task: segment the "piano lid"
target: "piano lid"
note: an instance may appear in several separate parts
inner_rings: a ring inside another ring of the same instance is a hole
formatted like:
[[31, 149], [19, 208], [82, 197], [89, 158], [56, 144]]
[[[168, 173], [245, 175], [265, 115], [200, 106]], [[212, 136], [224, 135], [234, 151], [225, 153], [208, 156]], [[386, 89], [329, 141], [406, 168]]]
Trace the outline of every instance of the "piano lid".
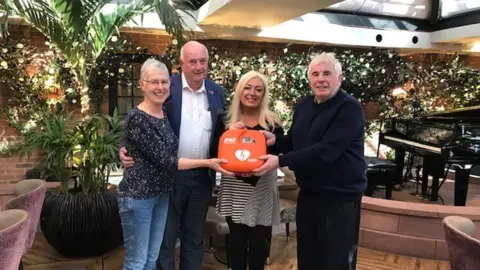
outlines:
[[476, 106], [473, 106], [454, 109], [445, 111], [441, 111], [430, 113], [427, 114], [420, 118], [435, 119], [480, 119], [480, 105]]

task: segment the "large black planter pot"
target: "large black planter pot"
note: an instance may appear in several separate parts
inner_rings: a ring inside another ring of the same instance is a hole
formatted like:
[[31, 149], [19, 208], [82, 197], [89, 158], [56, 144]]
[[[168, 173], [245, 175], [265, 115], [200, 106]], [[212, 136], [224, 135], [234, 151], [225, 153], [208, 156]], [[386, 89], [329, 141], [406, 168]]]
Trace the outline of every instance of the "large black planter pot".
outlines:
[[123, 243], [123, 236], [116, 195], [116, 193], [109, 191], [100, 194], [82, 195], [60, 194], [48, 191], [46, 196], [41, 214], [41, 218], [40, 223], [42, 231], [47, 241], [51, 245], [61, 254], [68, 257], [81, 257], [100, 256], [110, 251]]

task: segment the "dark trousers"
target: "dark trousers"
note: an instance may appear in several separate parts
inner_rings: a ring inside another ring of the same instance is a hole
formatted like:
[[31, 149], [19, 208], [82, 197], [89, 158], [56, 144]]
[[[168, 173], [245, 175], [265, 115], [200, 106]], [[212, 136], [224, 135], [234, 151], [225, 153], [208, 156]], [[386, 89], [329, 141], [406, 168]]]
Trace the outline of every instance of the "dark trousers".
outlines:
[[177, 175], [174, 191], [171, 193], [169, 209], [164, 238], [161, 247], [159, 257], [157, 264], [162, 270], [175, 270], [175, 248], [177, 237], [180, 237], [181, 242], [180, 261], [180, 270], [197, 270], [201, 269], [204, 251], [204, 233], [205, 221], [212, 192], [212, 182], [208, 175], [208, 171], [200, 169], [199, 170], [179, 171]]
[[259, 226], [251, 227], [244, 224], [236, 223], [229, 217], [226, 218], [230, 232], [230, 254], [231, 270], [246, 270], [248, 265], [248, 270], [263, 270], [264, 268], [265, 262], [269, 252], [267, 239], [269, 234], [271, 233], [270, 227], [257, 225]]
[[317, 195], [306, 194], [300, 190], [298, 198], [296, 215], [297, 231], [297, 242], [298, 270], [356, 270], [356, 264], [360, 223], [361, 202], [361, 198], [350, 200], [344, 200], [333, 197], [327, 198], [322, 198]]

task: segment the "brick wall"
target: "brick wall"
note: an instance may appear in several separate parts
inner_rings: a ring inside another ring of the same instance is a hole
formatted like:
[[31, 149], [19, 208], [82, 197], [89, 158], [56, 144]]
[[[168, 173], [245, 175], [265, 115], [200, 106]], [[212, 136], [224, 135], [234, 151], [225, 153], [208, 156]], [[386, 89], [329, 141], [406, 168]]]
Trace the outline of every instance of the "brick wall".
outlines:
[[[210, 39], [201, 41], [206, 45], [228, 50], [232, 52], [243, 53], [257, 53], [264, 52], [273, 57], [282, 54], [287, 44], [283, 43], [256, 42], [246, 41]], [[0, 158], [0, 184], [5, 183], [13, 183], [25, 178], [25, 172], [29, 169], [33, 167], [36, 157], [34, 156], [29, 160], [21, 160], [17, 157]], [[170, 36], [165, 36], [145, 33], [133, 32], [127, 32], [122, 34], [139, 45], [149, 48], [152, 53], [161, 54], [171, 41]], [[9, 31], [13, 40], [24, 42], [37, 47], [41, 50], [46, 49], [45, 40], [44, 36], [35, 29], [25, 26], [10, 25]], [[5, 118], [2, 114], [0, 117], [0, 141], [18, 141], [19, 137], [12, 128], [8, 126]], [[7, 105], [6, 102], [11, 91], [5, 87], [0, 85], [0, 102], [1, 106]], [[288, 47], [288, 52], [302, 52], [309, 49], [311, 45], [304, 45], [294, 44]], [[480, 67], [480, 57], [469, 56], [466, 59], [468, 63], [476, 67]], [[425, 59], [425, 57], [438, 57], [438, 55], [419, 55], [412, 56], [416, 59]], [[322, 46], [316, 46], [327, 50], [334, 47]], [[108, 107], [106, 103], [103, 110], [106, 111]], [[365, 49], [355, 49], [360, 51]]]
[[465, 60], [468, 65], [474, 68], [480, 69], [480, 57], [478, 56], [474, 56], [470, 55], [466, 57], [465, 56]]
[[[30, 159], [26, 158], [13, 157], [3, 158], [0, 157], [0, 184], [5, 183], [14, 183], [25, 178], [26, 171], [33, 167], [34, 163], [38, 158], [38, 154], [34, 154]], [[10, 25], [9, 30], [11, 40], [29, 44], [43, 50], [47, 48], [45, 44], [46, 40], [42, 34], [35, 29], [24, 26]], [[13, 128], [9, 127], [7, 123], [7, 120], [4, 115], [0, 115], [0, 141], [4, 142], [5, 141], [14, 142], [19, 141], [20, 137]], [[8, 100], [11, 95], [11, 91], [4, 85], [0, 85], [0, 103], [2, 107], [9, 105]]]
[[156, 54], [163, 54], [165, 48], [169, 45], [171, 41], [171, 37], [164, 35], [145, 34], [141, 33], [131, 32], [121, 34], [131, 41], [134, 42], [140, 46], [148, 48], [151, 53]]
[[[38, 156], [33, 154], [30, 159], [25, 158], [19, 159], [18, 157], [0, 158], [0, 184], [5, 183], [13, 183], [17, 181], [25, 178], [25, 174], [28, 169], [32, 168]], [[8, 125], [6, 117], [3, 114], [0, 118], [0, 142], [16, 142], [20, 140], [20, 136], [16, 132], [15, 130]], [[10, 91], [4, 85], [0, 85], [0, 102], [2, 107], [9, 105], [7, 101], [10, 96]]]

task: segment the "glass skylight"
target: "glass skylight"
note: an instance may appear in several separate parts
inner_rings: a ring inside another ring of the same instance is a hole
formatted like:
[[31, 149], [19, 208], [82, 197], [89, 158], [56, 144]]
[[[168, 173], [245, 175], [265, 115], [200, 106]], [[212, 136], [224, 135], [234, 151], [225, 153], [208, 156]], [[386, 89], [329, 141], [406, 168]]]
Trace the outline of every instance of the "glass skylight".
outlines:
[[447, 18], [455, 16], [474, 11], [480, 10], [480, 0], [441, 0], [441, 18]]
[[[355, 13], [356, 12], [366, 14], [400, 17], [423, 19], [429, 19], [431, 0], [346, 0], [328, 7], [324, 10], [333, 10], [351, 12]], [[473, 0], [479, 2], [480, 0]]]

